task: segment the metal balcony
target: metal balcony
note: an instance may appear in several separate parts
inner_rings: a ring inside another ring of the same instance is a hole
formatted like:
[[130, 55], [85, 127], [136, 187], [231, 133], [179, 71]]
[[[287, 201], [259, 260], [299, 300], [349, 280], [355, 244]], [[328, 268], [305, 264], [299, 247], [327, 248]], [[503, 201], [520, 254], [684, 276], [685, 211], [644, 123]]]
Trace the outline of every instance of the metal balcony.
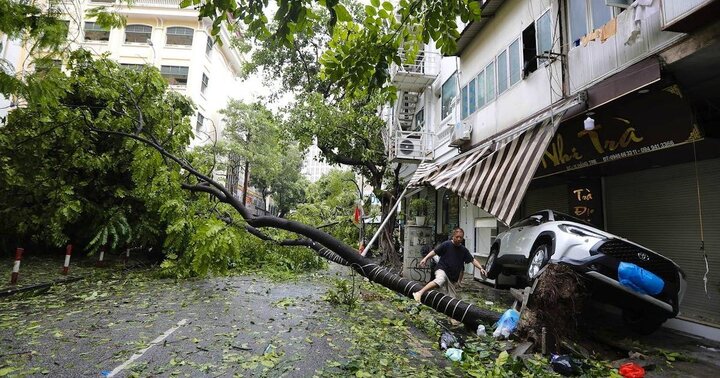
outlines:
[[442, 57], [437, 53], [421, 51], [413, 61], [408, 63], [404, 53], [400, 53], [404, 63], [400, 65], [393, 64], [391, 68], [391, 81], [393, 85], [401, 91], [416, 92], [423, 92], [425, 88], [431, 85], [438, 76], [440, 69], [440, 61]]

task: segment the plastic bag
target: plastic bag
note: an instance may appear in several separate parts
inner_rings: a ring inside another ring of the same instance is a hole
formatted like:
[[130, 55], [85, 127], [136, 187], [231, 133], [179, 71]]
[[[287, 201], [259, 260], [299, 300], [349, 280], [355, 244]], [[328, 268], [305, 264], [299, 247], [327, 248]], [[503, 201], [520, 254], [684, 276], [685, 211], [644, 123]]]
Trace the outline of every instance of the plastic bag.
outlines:
[[517, 326], [520, 316], [519, 312], [513, 309], [509, 309], [505, 311], [496, 324], [496, 328], [492, 336], [496, 338], [501, 337], [508, 338]]
[[573, 360], [571, 356], [567, 355], [557, 355], [553, 354], [551, 358], [551, 366], [554, 372], [556, 372], [564, 376], [568, 376], [578, 374], [582, 371], [581, 370], [577, 363]]
[[449, 358], [450, 360], [455, 361], [459, 361], [463, 358], [462, 357], [463, 350], [455, 348], [450, 348], [445, 352], [445, 356]]
[[645, 372], [644, 368], [640, 366], [635, 363], [630, 362], [624, 364], [620, 366], [619, 371], [620, 375], [621, 375], [625, 378], [642, 378], [645, 376]]
[[439, 346], [441, 350], [445, 350], [449, 348], [462, 348], [464, 343], [462, 339], [457, 337], [450, 332], [444, 331], [441, 335], [439, 341]]
[[619, 282], [623, 285], [630, 288], [635, 291], [644, 294], [656, 295], [660, 293], [664, 287], [664, 281], [659, 277], [651, 272], [632, 263], [620, 262], [618, 268], [618, 274]]
[[486, 330], [484, 325], [480, 324], [481, 325], [478, 325], [476, 333], [479, 336], [486, 336]]

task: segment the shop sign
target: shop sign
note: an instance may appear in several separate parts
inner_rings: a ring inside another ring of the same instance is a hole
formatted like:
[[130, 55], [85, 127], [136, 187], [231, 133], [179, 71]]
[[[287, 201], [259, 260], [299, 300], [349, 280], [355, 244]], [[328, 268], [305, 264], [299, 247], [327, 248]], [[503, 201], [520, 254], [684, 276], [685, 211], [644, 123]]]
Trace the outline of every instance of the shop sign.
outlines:
[[599, 178], [586, 179], [580, 180], [568, 184], [569, 196], [569, 205], [570, 215], [590, 223], [603, 230], [604, 226], [602, 208], [602, 195], [601, 186]]
[[672, 86], [660, 91], [639, 96], [631, 100], [618, 100], [611, 104], [598, 108], [591, 117], [595, 120], [595, 129], [585, 130], [583, 126], [584, 117], [577, 117], [562, 124], [551, 141], [540, 163], [536, 177], [541, 177], [565, 171], [570, 171], [668, 148], [702, 138], [692, 121], [691, 110], [676, 87]]

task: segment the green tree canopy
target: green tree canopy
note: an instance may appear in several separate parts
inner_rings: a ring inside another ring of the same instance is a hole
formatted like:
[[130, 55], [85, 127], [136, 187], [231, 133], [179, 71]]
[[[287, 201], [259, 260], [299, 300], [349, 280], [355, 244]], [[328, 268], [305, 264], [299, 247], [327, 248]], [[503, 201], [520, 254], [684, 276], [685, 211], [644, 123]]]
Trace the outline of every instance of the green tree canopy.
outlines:
[[[321, 22], [327, 26], [331, 39], [322, 60], [324, 77], [351, 90], [363, 92], [386, 87], [391, 63], [400, 63], [404, 58], [410, 61], [424, 44], [432, 43], [446, 54], [454, 52], [459, 32], [456, 19], [466, 22], [480, 19], [480, 2], [476, 0], [444, 1], [401, 0], [395, 4], [389, 1], [371, 0], [359, 14], [352, 15], [353, 6], [337, 0], [300, 1], [294, 0], [279, 0], [277, 9], [269, 10], [266, 2], [240, 1], [223, 2], [196, 0], [182, 0], [181, 7], [199, 7], [201, 16], [213, 18], [214, 32], [219, 32], [222, 23], [241, 28], [245, 35], [262, 41], [273, 40], [289, 49], [298, 47], [295, 43], [298, 34], [312, 35], [316, 30], [316, 25]], [[272, 13], [273, 23], [269, 22], [268, 13]], [[327, 11], [327, 18], [321, 15]]]
[[[161, 219], [154, 214], [160, 205], [156, 198], [176, 198], [180, 193], [178, 188], [172, 189], [163, 184], [170, 180], [178, 182], [179, 173], [168, 170], [161, 159], [149, 157], [146, 150], [139, 149], [136, 144], [122, 138], [102, 136], [88, 132], [88, 125], [117, 129], [135, 130], [141, 128], [154, 132], [165, 141], [169, 150], [179, 152], [187, 146], [191, 135], [187, 117], [193, 111], [190, 102], [173, 92], [166, 92], [166, 83], [155, 69], [147, 68], [141, 71], [128, 70], [107, 59], [93, 61], [88, 53], [80, 51], [73, 54], [68, 64], [71, 74], [67, 76], [56, 68], [32, 74], [27, 80], [52, 82], [59, 90], [54, 102], [45, 102], [45, 94], [30, 94], [27, 106], [10, 112], [7, 124], [0, 134], [0, 172], [0, 221], [3, 229], [28, 241], [32, 240], [42, 245], [59, 246], [69, 242], [79, 242], [93, 249], [105, 244], [116, 246], [131, 243], [157, 243], [162, 232]], [[143, 113], [139, 118], [137, 108]]]
[[297, 144], [285, 136], [278, 118], [261, 103], [246, 103], [233, 99], [221, 112], [224, 118], [225, 128], [220, 150], [231, 169], [233, 164], [245, 163], [249, 177], [249, 183], [261, 192], [266, 201], [271, 194], [282, 216], [294, 208], [303, 198], [306, 181], [301, 172], [303, 159]]

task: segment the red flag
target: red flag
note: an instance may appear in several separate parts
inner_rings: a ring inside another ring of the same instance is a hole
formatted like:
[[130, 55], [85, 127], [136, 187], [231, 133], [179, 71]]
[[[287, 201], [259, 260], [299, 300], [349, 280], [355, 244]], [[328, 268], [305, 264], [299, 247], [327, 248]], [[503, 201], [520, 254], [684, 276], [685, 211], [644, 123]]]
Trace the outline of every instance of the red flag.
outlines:
[[357, 224], [360, 222], [361, 215], [361, 211], [359, 207], [357, 206], [356, 205], [354, 212], [354, 216], [353, 221], [356, 225]]

